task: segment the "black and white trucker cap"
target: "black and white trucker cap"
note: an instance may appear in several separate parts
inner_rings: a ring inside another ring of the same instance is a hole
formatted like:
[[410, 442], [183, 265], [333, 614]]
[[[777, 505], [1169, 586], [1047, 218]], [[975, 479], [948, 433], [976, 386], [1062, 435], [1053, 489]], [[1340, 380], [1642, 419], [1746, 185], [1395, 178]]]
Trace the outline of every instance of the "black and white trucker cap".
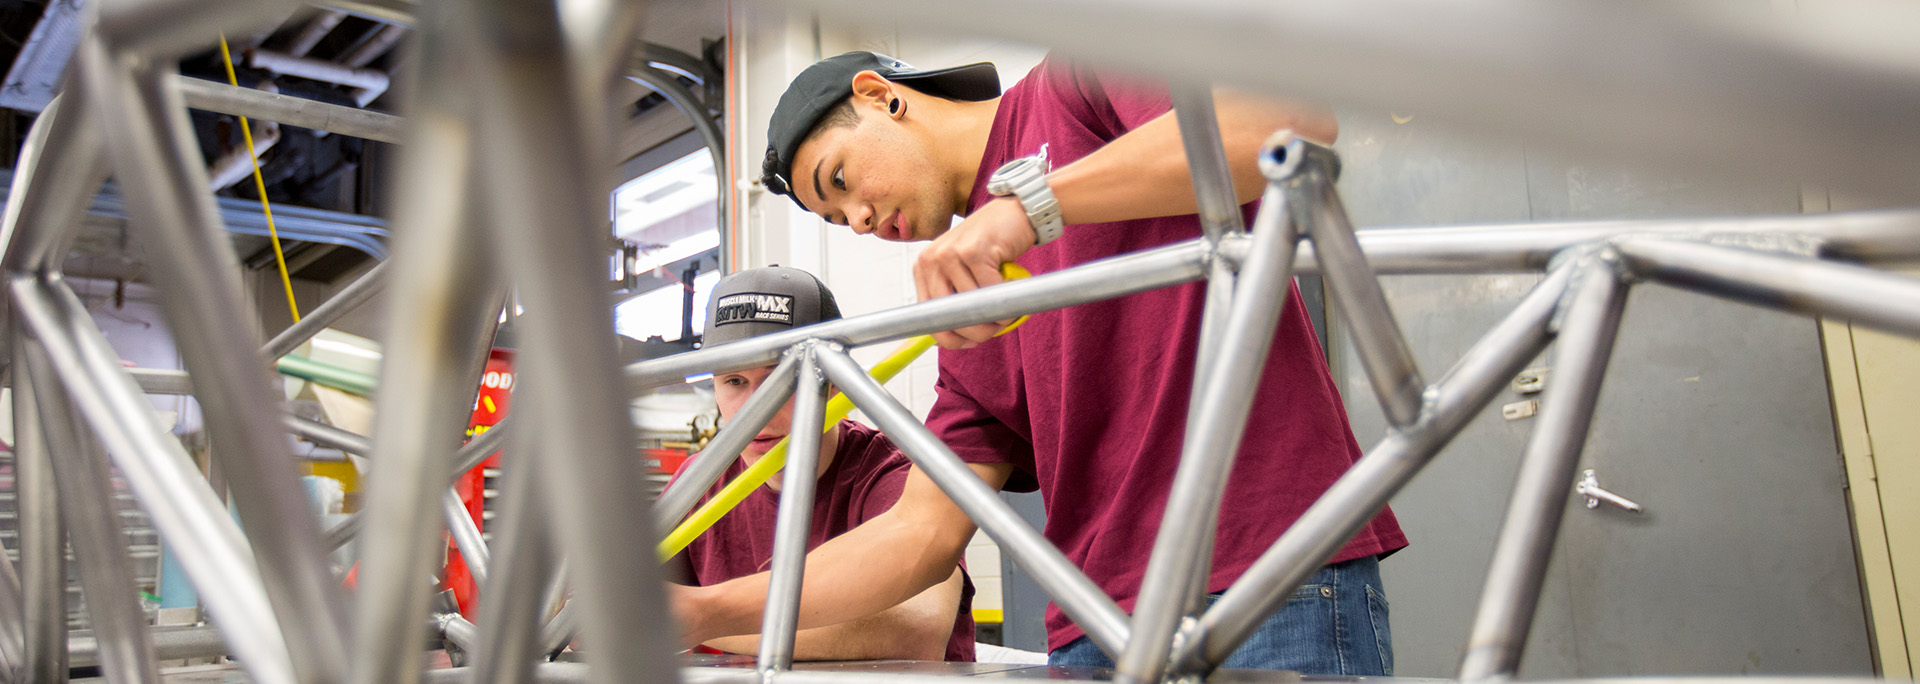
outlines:
[[834, 296], [817, 278], [803, 270], [787, 267], [770, 266], [740, 271], [722, 278], [711, 293], [703, 346], [710, 346], [842, 318]]

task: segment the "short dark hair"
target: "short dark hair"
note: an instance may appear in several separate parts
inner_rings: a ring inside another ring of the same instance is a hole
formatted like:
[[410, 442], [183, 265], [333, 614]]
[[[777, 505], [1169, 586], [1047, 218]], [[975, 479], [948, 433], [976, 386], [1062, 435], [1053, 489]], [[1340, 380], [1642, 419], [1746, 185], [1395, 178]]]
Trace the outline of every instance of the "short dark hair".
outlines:
[[[838, 128], [851, 128], [857, 126], [860, 120], [854, 105], [852, 96], [848, 96], [829, 108], [805, 135], [801, 139], [800, 146], [830, 130]], [[776, 151], [770, 146], [763, 161], [761, 185], [774, 189], [776, 193], [787, 194], [797, 199], [797, 195], [780, 176], [781, 162]]]

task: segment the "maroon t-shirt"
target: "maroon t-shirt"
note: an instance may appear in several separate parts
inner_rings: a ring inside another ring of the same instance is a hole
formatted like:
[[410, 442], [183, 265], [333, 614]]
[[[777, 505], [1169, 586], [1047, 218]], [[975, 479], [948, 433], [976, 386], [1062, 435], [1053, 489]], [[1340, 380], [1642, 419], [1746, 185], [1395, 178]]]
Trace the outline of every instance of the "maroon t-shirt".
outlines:
[[[835, 458], [818, 480], [808, 546], [809, 550], [889, 510], [900, 497], [911, 462], [880, 432], [854, 421], [842, 421]], [[773, 546], [780, 493], [764, 485], [754, 490], [731, 512], [690, 543], [681, 556], [690, 572], [689, 580], [696, 586], [706, 586], [768, 570]], [[974, 586], [963, 574], [962, 593], [945, 656], [948, 661], [974, 661], [974, 623], [970, 613]], [[747, 468], [743, 460], [736, 460], [699, 502], [704, 503]]]
[[[1015, 465], [1008, 490], [1040, 490], [1049, 516], [1044, 534], [1126, 610], [1133, 609], [1178, 463], [1186, 424], [1205, 285], [1192, 283], [1034, 315], [1019, 331], [965, 351], [941, 350], [937, 397], [927, 423], [964, 461]], [[1247, 378], [1260, 384], [1243, 445], [1231, 473], [1219, 524], [1209, 591], [1225, 590], [1361, 455], [1296, 287], [1289, 296], [1265, 369]], [[990, 173], [1009, 160], [1047, 150], [1051, 167], [1062, 168], [1171, 108], [1164, 85], [1125, 80], [1050, 57], [1005, 93], [998, 109], [969, 203], [969, 212], [993, 198], [984, 188]], [[1068, 227], [1063, 238], [1023, 254], [1017, 263], [1037, 274], [1198, 237], [1198, 217], [1190, 215]], [[1392, 551], [1407, 543], [1391, 512], [1385, 510], [1330, 560], [1336, 562]], [[1054, 606], [1048, 608], [1049, 648], [1058, 648], [1084, 634]], [[1259, 202], [1244, 206], [1249, 225]]]

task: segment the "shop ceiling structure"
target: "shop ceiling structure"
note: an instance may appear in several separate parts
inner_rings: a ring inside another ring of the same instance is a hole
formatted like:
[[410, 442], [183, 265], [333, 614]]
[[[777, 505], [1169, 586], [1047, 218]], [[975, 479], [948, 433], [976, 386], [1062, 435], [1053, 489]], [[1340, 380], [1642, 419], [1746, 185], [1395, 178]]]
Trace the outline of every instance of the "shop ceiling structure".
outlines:
[[[1920, 211], [1744, 219], [1563, 223], [1353, 232], [1334, 186], [1340, 163], [1330, 150], [1276, 132], [1257, 161], [1269, 182], [1255, 225], [1243, 228], [1228, 181], [1203, 60], [1173, 61], [1175, 108], [1193, 172], [1204, 232], [1197, 239], [955, 296], [617, 368], [612, 328], [602, 289], [610, 82], [624, 75], [643, 7], [615, 0], [426, 2], [332, 3], [348, 10], [416, 19], [420, 74], [405, 122], [343, 118], [341, 125], [398, 126], [403, 148], [392, 260], [262, 348], [255, 339], [198, 151], [185, 134], [183, 92], [170, 60], [220, 31], [247, 31], [291, 11], [286, 1], [106, 0], [93, 4], [70, 83], [30, 132], [6, 209], [7, 345], [17, 439], [21, 532], [18, 582], [0, 580], [0, 672], [17, 681], [61, 681], [70, 651], [57, 606], [64, 540], [71, 538], [95, 627], [82, 654], [114, 682], [157, 682], [156, 658], [205, 641], [146, 627], [113, 515], [88, 503], [104, 499], [109, 462], [124, 475], [201, 595], [224, 647], [255, 682], [537, 681], [932, 681], [932, 675], [795, 671], [791, 665], [812, 478], [786, 479], [761, 648], [754, 669], [682, 668], [651, 541], [712, 482], [787, 395], [798, 395], [797, 424], [820, 420], [819, 383], [833, 381], [1114, 659], [1120, 681], [1149, 682], [1197, 676], [1284, 679], [1286, 674], [1215, 673], [1223, 658], [1404, 485], [1546, 345], [1558, 341], [1561, 376], [1547, 391], [1496, 549], [1460, 678], [1485, 681], [1514, 675], [1628, 289], [1642, 281], [1920, 336], [1920, 283], [1874, 267], [1920, 260]], [[1188, 433], [1136, 612], [1130, 617], [1020, 518], [846, 354], [852, 348], [1203, 280], [1208, 292]], [[1293, 274], [1318, 272], [1352, 325], [1358, 355], [1392, 427], [1213, 607], [1197, 610], [1222, 490], [1252, 404], [1246, 369], [1260, 367]], [[58, 270], [78, 220], [109, 174], [119, 182], [188, 370], [184, 376], [124, 369]], [[391, 297], [375, 433], [356, 435], [286, 417], [268, 363], [384, 284]], [[715, 370], [778, 364], [777, 372], [657, 506], [638, 499], [644, 476], [623, 409], [630, 395]], [[1436, 381], [1419, 370], [1378, 286], [1379, 274], [1545, 272], [1532, 293]], [[455, 539], [484, 582], [479, 625], [435, 612], [428, 578], [441, 547], [447, 482], [502, 445], [507, 449], [504, 503], [492, 547], [456, 523]], [[370, 457], [366, 506], [352, 524], [319, 530], [297, 485], [287, 429]], [[463, 447], [461, 428], [510, 281], [525, 308], [517, 417]], [[153, 420], [143, 393], [192, 391], [206, 411], [214, 460], [230, 484], [237, 522], [179, 443]], [[1920, 78], [1893, 78], [1876, 62], [1813, 61], [1847, 79], [1821, 90], [1830, 111], [1920, 96]], [[327, 568], [324, 552], [355, 533], [361, 541], [357, 588], [349, 595]], [[1125, 30], [1186, 11], [1144, 3], [1101, 7], [1110, 29]], [[1820, 160], [1860, 154], [1863, 166], [1895, 169], [1914, 132], [1904, 120], [1885, 150], [1834, 150]], [[423, 672], [420, 658], [433, 629], [470, 655], [466, 667]], [[1570, 69], [1607, 56], [1576, 40], [1548, 45]], [[590, 644], [585, 664], [543, 662], [578, 633]], [[1724, 59], [1770, 44], [1704, 40], [1687, 43]], [[789, 473], [805, 473], [819, 435], [801, 431]], [[1329, 21], [1394, 2], [1318, 4]], [[902, 2], [891, 10], [909, 21], [937, 16], [935, 2]], [[1436, 40], [1489, 38], [1480, 27], [1441, 23]], [[1208, 22], [1264, 11], [1244, 3], [1218, 3]], [[1094, 54], [1127, 62], [1110, 36], [1105, 49], [1061, 36]], [[1328, 29], [1385, 36], [1398, 24], [1365, 28], [1333, 22]], [[1041, 20], [1084, 3], [1035, 2]], [[1780, 117], [1750, 112], [1742, 122], [1767, 131]], [[1669, 75], [1625, 73], [1626, 83], [1665, 84]], [[1359, 90], [1401, 85], [1358, 73]], [[1681, 148], [1726, 151], [1718, 138]], [[1684, 25], [1654, 40], [1693, 39]]]

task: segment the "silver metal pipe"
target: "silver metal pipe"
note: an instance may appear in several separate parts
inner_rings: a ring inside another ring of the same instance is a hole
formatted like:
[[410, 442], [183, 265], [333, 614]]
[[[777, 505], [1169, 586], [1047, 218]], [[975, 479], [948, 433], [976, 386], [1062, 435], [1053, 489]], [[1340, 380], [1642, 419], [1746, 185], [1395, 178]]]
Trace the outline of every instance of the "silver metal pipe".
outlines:
[[788, 397], [793, 396], [795, 377], [801, 362], [792, 353], [784, 357], [733, 417], [715, 435], [704, 450], [690, 459], [680, 474], [660, 496], [653, 508], [662, 535], [669, 533], [687, 514], [719, 479], [758, 433], [784, 405]]
[[[1291, 272], [1296, 235], [1286, 191], [1276, 183], [1268, 189], [1258, 216], [1250, 256], [1243, 265], [1212, 363], [1195, 381], [1182, 453], [1133, 614], [1131, 639], [1117, 659], [1117, 682], [1158, 682], [1166, 672], [1173, 637], [1181, 622], [1200, 606], [1196, 588], [1204, 595], [1211, 569], [1211, 551], [1227, 480], [1238, 454], [1259, 383], [1247, 377], [1264, 367], [1293, 282]], [[1274, 174], [1278, 166], [1263, 152], [1262, 170]]]
[[350, 67], [363, 67], [391, 51], [398, 42], [408, 33], [408, 29], [402, 26], [388, 24], [378, 28], [376, 33], [368, 38], [351, 52], [342, 57], [340, 61]]
[[577, 632], [578, 623], [576, 603], [568, 599], [552, 616], [542, 628], [540, 643], [542, 652], [549, 654], [558, 653], [571, 644]]
[[456, 547], [463, 558], [476, 586], [483, 590], [487, 582], [490, 555], [489, 548], [477, 524], [470, 515], [465, 504], [456, 490], [450, 488], [442, 491], [441, 505], [447, 527]]
[[760, 634], [757, 669], [764, 674], [792, 669], [808, 543], [811, 533], [822, 433], [810, 426], [824, 423], [825, 384], [813, 355], [821, 343], [813, 342], [800, 344], [792, 353], [800, 357], [787, 462], [783, 469], [766, 602]]
[[110, 53], [97, 41], [85, 40], [80, 50], [81, 73], [105, 126], [114, 165], [134, 212], [132, 233], [147, 255], [164, 313], [196, 387], [211, 438], [223, 447], [214, 452], [232, 485], [230, 491], [257, 558], [297, 672], [320, 681], [337, 681], [345, 660], [345, 608], [321, 550], [317, 526], [298, 481], [285, 431], [277, 425], [282, 405], [256, 335], [235, 333], [254, 330], [241, 312], [249, 310], [235, 274], [241, 272], [207, 184], [206, 171], [198, 145], [190, 136], [171, 64], [145, 61], [124, 53]]
[[1616, 270], [1618, 257], [1603, 251], [1583, 259], [1572, 285], [1558, 335], [1554, 380], [1542, 396], [1542, 408], [1520, 466], [1510, 503], [1497, 540], [1459, 674], [1461, 681], [1481, 681], [1516, 674], [1566, 507], [1627, 298], [1627, 289]]
[[10, 294], [19, 319], [43, 342], [43, 348], [74, 402], [102, 440], [121, 475], [136, 496], [196, 587], [203, 588], [202, 599], [223, 629], [232, 650], [256, 681], [284, 684], [296, 681], [291, 660], [251, 551], [230, 513], [178, 441], [152, 418], [152, 406], [131, 379], [83, 306], [61, 280], [45, 284], [31, 277], [15, 277]]
[[128, 0], [106, 4], [99, 9], [94, 30], [102, 40], [122, 54], [151, 56], [164, 59], [207, 48], [219, 34], [246, 35], [263, 26], [285, 20], [300, 4], [286, 0], [263, 0], [238, 4], [217, 0]]
[[310, 20], [296, 35], [286, 49], [287, 53], [296, 56], [305, 56], [323, 39], [347, 17], [347, 13], [337, 10], [322, 10]]
[[1244, 232], [1244, 221], [1237, 197], [1229, 164], [1224, 152], [1211, 85], [1205, 81], [1188, 81], [1170, 86], [1169, 90], [1193, 184], [1200, 223], [1205, 237], [1216, 240], [1226, 234]]
[[66, 644], [66, 531], [53, 470], [53, 459], [45, 425], [39, 408], [43, 401], [28, 370], [34, 363], [30, 349], [40, 343], [17, 333], [12, 352], [16, 508], [19, 530], [24, 632], [24, 659], [19, 665], [19, 681], [60, 683], [67, 681]]
[[457, 613], [448, 613], [435, 616], [435, 620], [442, 635], [445, 639], [459, 649], [472, 653], [477, 649], [480, 641], [480, 629]]
[[149, 394], [174, 395], [191, 395], [193, 391], [190, 375], [183, 371], [165, 369], [129, 368], [128, 372], [143, 392]]
[[394, 115], [247, 88], [241, 88], [187, 76], [178, 76], [179, 87], [188, 106], [200, 110], [248, 117], [258, 121], [266, 121], [394, 144], [401, 144], [402, 118]]
[[81, 218], [85, 217], [91, 198], [98, 193], [108, 174], [106, 155], [87, 96], [72, 87], [54, 100], [32, 125], [17, 162], [0, 227], [0, 238], [6, 246], [5, 269], [14, 273], [52, 272], [59, 268]]
[[[597, 680], [592, 677], [593, 669], [585, 663], [575, 662], [548, 662], [537, 664], [533, 671], [533, 681], [539, 684], [583, 684]], [[423, 684], [466, 684], [473, 681], [477, 668], [465, 667], [429, 670], [424, 673]], [[749, 670], [738, 670], [748, 676], [756, 676]], [[700, 680], [690, 677], [689, 684], [699, 684]], [[1761, 684], [1787, 684], [1762, 682]]]
[[998, 544], [1004, 553], [1011, 555], [1098, 646], [1109, 654], [1121, 653], [1128, 641], [1129, 621], [1114, 601], [1070, 562], [1061, 552], [1023, 520], [953, 452], [841, 350], [831, 345], [815, 349], [815, 359], [828, 378], [880, 427], [909, 458], [917, 469], [927, 475], [957, 506]]
[[[155, 627], [149, 631], [155, 658], [162, 661], [190, 658], [220, 656], [229, 654], [218, 628], [207, 626], [185, 627]], [[68, 643], [69, 665], [76, 668], [99, 665], [99, 643], [92, 630], [78, 630], [69, 633]]]
[[855, 346], [895, 340], [931, 331], [957, 328], [1121, 296], [1200, 279], [1207, 274], [1207, 246], [1202, 238], [1159, 248], [1098, 261], [1067, 270], [1046, 274], [898, 308], [724, 344], [631, 365], [625, 371], [630, 392], [683, 381], [685, 377], [721, 369], [757, 367], [775, 363], [786, 348], [807, 339], [824, 339]]
[[[1725, 218], [1553, 222], [1440, 227], [1374, 228], [1358, 232], [1358, 240], [1376, 274], [1461, 274], [1544, 271], [1553, 257], [1567, 248], [1628, 236], [1667, 237], [1684, 240], [1733, 239], [1751, 245], [1774, 241], [1788, 248], [1815, 247], [1822, 256], [1877, 265], [1920, 263], [1920, 210], [1897, 210]], [[1313, 244], [1303, 244], [1297, 259], [1296, 274], [1321, 274]], [[1244, 242], [1229, 241], [1223, 248], [1236, 262], [1246, 248]]]
[[[494, 580], [482, 591], [480, 603], [480, 642], [473, 661], [476, 667], [475, 684], [516, 684], [531, 681], [535, 662], [540, 657], [539, 636], [542, 623], [543, 589], [555, 573], [547, 511], [538, 498], [543, 489], [540, 480], [547, 475], [533, 458], [517, 458], [510, 462], [502, 480], [503, 494], [495, 537], [499, 544], [501, 561]], [[537, 452], [538, 430], [528, 430], [515, 439], [516, 452], [529, 454]]]
[[720, 126], [708, 112], [707, 107], [669, 73], [650, 65], [645, 52], [636, 52], [633, 63], [628, 69], [628, 77], [660, 94], [690, 119], [709, 151], [716, 172], [718, 225], [722, 243], [719, 245], [720, 271], [727, 274], [733, 271], [731, 251], [726, 243], [730, 232], [727, 225], [731, 214], [731, 178], [727, 171], [726, 137]]
[[[145, 616], [134, 589], [138, 585], [114, 497], [108, 463], [98, 444], [73, 413], [72, 406], [37, 341], [23, 339], [34, 390], [48, 452], [58, 455], [50, 459], [62, 514], [65, 520], [90, 622], [97, 638], [101, 676], [112, 683], [158, 682], [158, 674]], [[58, 649], [63, 661], [66, 655], [65, 600], [61, 600]], [[65, 598], [65, 581], [61, 583], [60, 597]]]
[[336, 427], [290, 414], [283, 414], [281, 423], [298, 437], [351, 454], [363, 456], [371, 455], [371, 443], [367, 437]]
[[[505, 419], [463, 445], [454, 455], [455, 465], [449, 478], [454, 481], [500, 450], [511, 433], [506, 429], [512, 419]], [[311, 440], [318, 441], [351, 453], [357, 448], [370, 449], [367, 438], [336, 428], [289, 416], [287, 420], [296, 433]], [[362, 512], [355, 512], [322, 533], [322, 546], [330, 552], [341, 547], [355, 536], [363, 527]]]
[[1851, 320], [1861, 324], [1911, 336], [1920, 336], [1920, 280], [1852, 265], [1796, 256], [1771, 254], [1708, 244], [1658, 239], [1626, 239], [1617, 242], [1617, 247], [1636, 274], [1686, 289], [1776, 309]]
[[375, 69], [351, 67], [339, 63], [256, 49], [247, 54], [248, 66], [282, 74], [342, 85], [351, 88], [356, 102], [363, 107], [380, 97], [390, 86], [390, 77], [386, 72]]
[[1295, 137], [1276, 153], [1285, 155], [1271, 159], [1288, 174], [1285, 186], [1297, 220], [1313, 240], [1330, 297], [1352, 330], [1352, 337], [1360, 360], [1386, 417], [1395, 428], [1405, 429], [1420, 417], [1423, 390], [1426, 384], [1376, 276], [1356, 238], [1341, 199], [1334, 187], [1339, 171], [1339, 158], [1328, 148]]
[[1419, 113], [1434, 122], [1512, 139], [1549, 141], [1616, 159], [1777, 179], [1811, 180], [1911, 197], [1904, 180], [1920, 176], [1920, 134], [1905, 113], [1920, 110], [1920, 42], [1898, 3], [1871, 3], [1823, 18], [1816, 30], [1794, 15], [1747, 6], [1620, 5], [1606, 2], [1549, 3], [1499, 0], [1462, 8], [1410, 0], [1365, 0], [1332, 4], [1213, 0], [1198, 5], [1132, 3], [1120, 8], [1099, 0], [991, 0], [970, 5], [964, 16], [938, 0], [804, 0], [793, 5], [819, 10], [821, 20], [1006, 38], [1175, 80], [1200, 79], [1297, 98]]
[[[460, 36], [469, 62], [461, 66], [487, 106], [465, 108], [478, 117], [481, 164], [499, 268], [511, 277], [524, 304], [519, 376], [527, 381], [516, 395], [516, 411], [532, 411], [549, 466], [540, 477], [554, 537], [569, 563], [580, 600], [583, 633], [621, 646], [588, 650], [597, 682], [671, 682], [677, 671], [668, 666], [676, 637], [654, 552], [655, 530], [648, 501], [634, 494], [646, 488], [643, 464], [633, 456], [626, 393], [610, 370], [618, 368], [611, 311], [605, 304], [604, 245], [608, 219], [603, 208], [613, 186], [606, 140], [615, 117], [608, 91], [639, 26], [637, 4], [616, 0], [568, 3], [565, 23], [552, 5], [486, 0], [468, 12], [477, 29]], [[414, 103], [417, 111], [429, 104], [424, 96]], [[617, 537], [631, 543], [606, 544]]]
[[1266, 617], [1280, 608], [1294, 589], [1317, 569], [1372, 517], [1551, 340], [1550, 320], [1569, 281], [1570, 271], [1562, 267], [1550, 273], [1515, 309], [1463, 355], [1431, 391], [1434, 400], [1427, 416], [1410, 430], [1391, 432], [1321, 496], [1209, 609], [1175, 650], [1173, 660], [1178, 674], [1209, 672], [1228, 657]]
[[[10, 681], [25, 661], [25, 612], [20, 579], [13, 561], [8, 557], [4, 547], [0, 547], [0, 681]], [[24, 384], [25, 379], [21, 378], [15, 381]]]
[[360, 569], [351, 681], [360, 684], [417, 679], [426, 635], [416, 627], [428, 620], [431, 586], [421, 581], [440, 554], [438, 498], [445, 486], [476, 387], [470, 380], [472, 337], [498, 318], [487, 293], [497, 286], [486, 272], [494, 250], [477, 224], [485, 222], [481, 194], [473, 188], [475, 133], [461, 120], [472, 100], [444, 75], [463, 60], [456, 48], [458, 22], [421, 34], [421, 70], [407, 136], [418, 143], [402, 148], [396, 180], [407, 183], [395, 208], [396, 240], [389, 285], [394, 295], [386, 310], [388, 338], [381, 370], [381, 405], [373, 435], [374, 454], [363, 517], [369, 524], [359, 541]]

